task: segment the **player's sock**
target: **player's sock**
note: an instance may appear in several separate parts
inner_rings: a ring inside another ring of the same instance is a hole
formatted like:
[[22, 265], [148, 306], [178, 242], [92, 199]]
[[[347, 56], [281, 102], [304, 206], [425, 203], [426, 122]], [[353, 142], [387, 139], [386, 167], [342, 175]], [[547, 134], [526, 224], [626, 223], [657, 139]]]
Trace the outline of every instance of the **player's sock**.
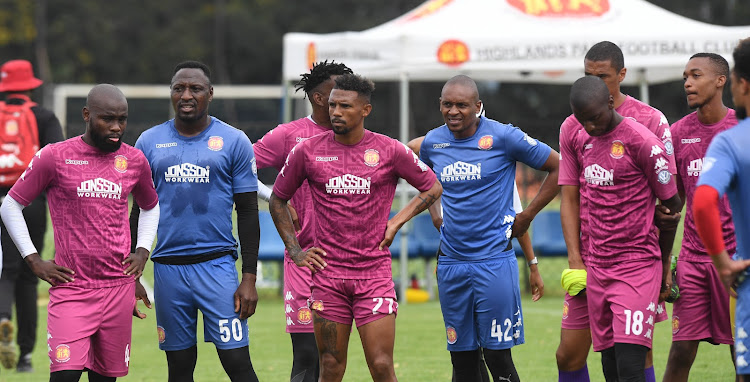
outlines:
[[249, 353], [249, 347], [248, 346], [232, 349], [216, 349], [223, 367], [232, 382], [258, 382], [258, 378], [253, 368]]
[[75, 382], [79, 381], [82, 374], [83, 370], [63, 370], [61, 371], [51, 372], [49, 382]]
[[455, 379], [456, 382], [473, 382], [481, 380], [481, 375], [477, 366], [479, 362], [479, 349], [471, 351], [450, 351], [451, 359], [456, 378]]
[[290, 333], [293, 350], [293, 361], [291, 375], [291, 382], [313, 382], [317, 381], [319, 373], [318, 351], [315, 340], [314, 333]]
[[511, 349], [496, 350], [484, 349], [484, 355], [487, 366], [489, 368], [494, 380], [517, 382], [521, 382], [516, 369], [512, 358]]
[[645, 376], [646, 382], [656, 382], [655, 373], [653, 365], [650, 367], [645, 369]]
[[589, 382], [590, 380], [587, 365], [586, 363], [583, 368], [575, 371], [565, 371], [559, 370], [558, 373], [559, 373], [558, 382]]
[[166, 351], [166, 355], [168, 364], [168, 382], [194, 382], [193, 375], [197, 359], [197, 346], [195, 345], [189, 348], [177, 351]]

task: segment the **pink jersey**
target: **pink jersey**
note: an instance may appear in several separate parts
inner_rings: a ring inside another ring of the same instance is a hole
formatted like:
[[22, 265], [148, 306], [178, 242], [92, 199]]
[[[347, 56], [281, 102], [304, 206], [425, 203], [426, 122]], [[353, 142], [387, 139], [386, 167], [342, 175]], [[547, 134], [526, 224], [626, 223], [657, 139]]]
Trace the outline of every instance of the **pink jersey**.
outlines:
[[587, 230], [589, 237], [581, 251], [588, 254], [587, 262], [601, 266], [608, 266], [624, 260], [648, 259], [661, 257], [658, 245], [657, 230], [653, 223], [656, 198], [664, 200], [676, 195], [676, 185], [670, 180], [675, 169], [673, 156], [666, 154], [665, 144], [642, 125], [627, 118], [610, 132], [600, 137], [591, 137], [584, 131], [570, 132], [564, 123], [560, 142], [562, 158], [560, 168], [559, 183], [576, 185], [585, 181], [585, 187], [581, 187], [581, 205], [586, 205], [588, 210]]
[[[258, 169], [270, 167], [280, 170], [284, 165], [286, 157], [294, 146], [311, 137], [330, 130], [317, 124], [309, 116], [285, 124], [281, 124], [266, 134], [253, 145], [257, 165]], [[313, 242], [312, 233], [312, 200], [306, 180], [292, 197], [290, 204], [295, 208], [299, 218], [301, 229], [297, 235], [300, 246], [304, 249], [311, 247]], [[291, 262], [291, 259], [285, 256], [286, 260]]]
[[313, 229], [314, 245], [328, 252], [325, 261], [329, 266], [322, 271], [327, 278], [367, 278], [392, 277], [389, 248], [377, 249], [383, 239], [398, 179], [403, 178], [420, 191], [429, 190], [436, 180], [435, 174], [405, 145], [389, 137], [365, 130], [363, 139], [355, 145], [345, 145], [335, 141], [332, 131], [311, 138], [294, 147], [291, 151], [275, 182], [274, 193], [282, 199], [289, 199], [306, 179], [309, 183], [315, 214]]
[[158, 198], [153, 185], [150, 167], [142, 152], [124, 143], [117, 151], [109, 154], [87, 144], [78, 136], [59, 143], [48, 145], [37, 153], [28, 168], [9, 192], [12, 198], [26, 206], [46, 189], [49, 208], [54, 230], [55, 254], [55, 263], [75, 270], [75, 282], [57, 285], [87, 288], [103, 288], [133, 282], [133, 277], [124, 275], [125, 266], [122, 262], [130, 252], [130, 232], [128, 214], [128, 195], [132, 193], [139, 206], [145, 209], [151, 209], [157, 204]]
[[[620, 115], [633, 120], [643, 125], [661, 139], [664, 145], [667, 155], [673, 155], [673, 146], [672, 137], [667, 119], [659, 110], [626, 94], [626, 99], [616, 110]], [[578, 144], [576, 140], [582, 137], [587, 140], [588, 136], [581, 123], [571, 114], [562, 124], [560, 130], [560, 144], [561, 166], [562, 168], [562, 161], [573, 155], [578, 155], [578, 163], [582, 163], [581, 158], [583, 151], [573, 147]], [[586, 249], [588, 246], [588, 209], [584, 200], [580, 200], [581, 254], [585, 261], [587, 255]], [[564, 179], [561, 171], [558, 185], [578, 185], [582, 193], [586, 183], [583, 171], [578, 170], [569, 174]], [[565, 140], [571, 144], [565, 147], [561, 144]]]
[[[684, 191], [686, 202], [683, 239], [680, 254], [680, 260], [712, 263], [697, 232], [693, 217], [692, 204], [697, 182], [703, 165], [703, 159], [710, 142], [719, 133], [737, 124], [737, 120], [733, 109], [728, 109], [726, 116], [718, 123], [711, 125], [704, 125], [698, 119], [696, 111], [690, 114], [673, 124], [671, 128], [676, 147], [675, 158], [678, 174], [678, 183]], [[721, 200], [719, 207], [724, 240], [728, 253], [733, 254], [736, 249], [735, 231], [728, 199], [725, 194]]]

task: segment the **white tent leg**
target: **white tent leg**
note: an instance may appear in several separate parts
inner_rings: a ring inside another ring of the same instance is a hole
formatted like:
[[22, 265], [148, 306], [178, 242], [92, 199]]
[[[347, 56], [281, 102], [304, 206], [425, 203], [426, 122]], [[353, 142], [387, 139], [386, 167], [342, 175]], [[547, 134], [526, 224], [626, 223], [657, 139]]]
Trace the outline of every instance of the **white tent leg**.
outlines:
[[[404, 226], [402, 230], [400, 248], [400, 274], [399, 303], [406, 304], [406, 291], [409, 283], [408, 266], [408, 237], [407, 233], [409, 227]], [[399, 129], [401, 142], [405, 144], [408, 142], [408, 114], [409, 84], [408, 75], [402, 72], [400, 75], [400, 125]], [[401, 187], [400, 198], [400, 207], [404, 208], [408, 202], [408, 187]], [[402, 179], [400, 182], [404, 182]]]
[[641, 69], [639, 72], [639, 81], [640, 95], [641, 101], [647, 104], [650, 104], [648, 83], [646, 77], [646, 69]]

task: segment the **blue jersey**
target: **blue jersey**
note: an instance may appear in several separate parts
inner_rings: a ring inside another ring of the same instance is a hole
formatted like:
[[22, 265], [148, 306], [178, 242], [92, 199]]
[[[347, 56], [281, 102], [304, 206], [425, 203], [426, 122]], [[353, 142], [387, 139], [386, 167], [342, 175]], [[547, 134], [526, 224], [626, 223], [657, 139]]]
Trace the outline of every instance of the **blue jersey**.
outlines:
[[732, 216], [735, 226], [737, 245], [737, 255], [743, 258], [750, 258], [750, 250], [747, 236], [750, 231], [750, 201], [748, 197], [750, 193], [750, 179], [747, 175], [747, 171], [750, 167], [750, 154], [747, 150], [750, 145], [750, 119], [746, 118], [734, 127], [720, 133], [713, 139], [708, 148], [697, 185], [707, 185], [717, 190], [720, 196], [726, 194], [729, 200], [732, 211]]
[[173, 119], [147, 130], [138, 139], [135, 146], [143, 151], [151, 166], [154, 183], [160, 202], [161, 211], [157, 235], [157, 243], [151, 257], [198, 255], [235, 250], [238, 244], [232, 233], [233, 194], [257, 191], [257, 180], [255, 160], [250, 140], [243, 132], [211, 116], [211, 124], [197, 136], [185, 137], [177, 133]]
[[442, 185], [443, 225], [441, 229], [441, 250], [445, 255], [461, 260], [477, 260], [499, 255], [508, 246], [515, 213], [513, 206], [513, 186], [517, 160], [537, 169], [544, 165], [550, 154], [551, 148], [526, 134], [517, 127], [481, 117], [478, 129], [472, 137], [457, 140], [445, 124], [427, 133], [420, 150], [421, 159], [436, 173]]

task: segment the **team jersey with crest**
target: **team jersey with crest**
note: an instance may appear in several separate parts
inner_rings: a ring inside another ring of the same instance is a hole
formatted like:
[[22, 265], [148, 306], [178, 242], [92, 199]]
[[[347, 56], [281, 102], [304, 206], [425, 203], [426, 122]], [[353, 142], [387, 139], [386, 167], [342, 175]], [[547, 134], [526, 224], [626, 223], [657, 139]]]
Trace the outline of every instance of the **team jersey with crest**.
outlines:
[[[634, 120], [643, 125], [661, 139], [665, 146], [665, 150], [668, 155], [673, 155], [673, 143], [672, 136], [667, 119], [659, 110], [628, 95], [625, 100], [616, 110], [622, 116]], [[565, 139], [571, 139], [575, 140], [581, 137], [587, 138], [588, 135], [578, 120], [571, 114], [562, 124], [560, 130], [560, 143]], [[581, 255], [584, 259], [588, 256], [586, 250], [589, 238], [587, 225], [589, 216], [588, 207], [584, 200], [580, 200], [580, 209]], [[561, 172], [558, 182], [559, 186], [570, 185], [579, 186], [581, 193], [586, 184], [584, 173], [579, 171], [565, 176]], [[560, 151], [561, 164], [572, 155], [578, 155], [578, 163], [581, 163], [582, 150], [570, 150], [572, 146], [568, 145], [565, 149], [561, 144]], [[580, 176], [575, 177], [576, 173]]]
[[130, 232], [128, 214], [128, 195], [132, 193], [137, 203], [145, 209], [151, 209], [157, 204], [158, 198], [151, 181], [149, 165], [142, 153], [131, 146], [124, 144], [115, 152], [104, 152], [84, 142], [80, 135], [62, 142], [48, 145], [36, 153], [28, 167], [9, 192], [10, 196], [26, 207], [42, 192], [46, 190], [51, 219], [53, 224], [55, 249], [55, 264], [72, 269], [75, 273], [75, 281], [68, 283], [58, 283], [55, 287], [100, 288], [132, 283], [134, 277], [122, 274], [126, 267], [122, 262], [130, 253]]
[[550, 147], [527, 135], [517, 127], [481, 117], [477, 130], [472, 137], [457, 140], [445, 124], [428, 132], [420, 150], [421, 159], [437, 173], [443, 187], [442, 201], [443, 211], [443, 225], [441, 229], [441, 250], [445, 255], [460, 260], [480, 260], [498, 255], [506, 249], [510, 240], [511, 228], [516, 214], [513, 207], [513, 188], [517, 160], [537, 169], [544, 165], [551, 151]]
[[588, 254], [587, 262], [599, 266], [610, 266], [624, 260], [657, 259], [661, 257], [658, 243], [657, 230], [653, 223], [656, 199], [667, 200], [677, 193], [675, 184], [671, 178], [675, 170], [674, 157], [666, 154], [665, 144], [643, 125], [624, 117], [622, 122], [604, 136], [592, 137], [585, 132], [561, 133], [560, 142], [562, 157], [560, 164], [560, 184], [578, 184], [582, 174], [585, 187], [581, 187], [581, 204], [586, 204], [589, 212], [587, 227], [589, 239], [581, 251]]
[[[295, 145], [313, 136], [331, 130], [317, 124], [309, 116], [285, 124], [281, 124], [266, 134], [253, 145], [258, 169], [272, 167], [279, 169], [283, 167], [288, 154]], [[290, 202], [297, 212], [301, 229], [296, 235], [302, 249], [306, 249], [312, 246], [312, 219], [314, 215], [312, 211], [312, 200], [307, 181], [305, 181], [295, 193]], [[285, 256], [286, 261], [292, 260]]]
[[136, 148], [142, 150], [150, 164], [156, 190], [160, 197], [161, 212], [157, 234], [157, 243], [151, 257], [199, 255], [236, 250], [237, 242], [232, 233], [233, 194], [257, 191], [257, 177], [252, 145], [245, 133], [211, 116], [210, 125], [196, 137], [185, 137], [179, 134], [172, 120], [153, 127], [142, 133], [136, 143]]
[[327, 255], [324, 259], [328, 265], [321, 273], [324, 277], [350, 279], [354, 278], [367, 279], [391, 276], [390, 252], [387, 246], [381, 250], [377, 248], [383, 239], [398, 179], [403, 178], [421, 192], [429, 190], [435, 182], [435, 176], [408, 147], [392, 138], [365, 130], [363, 140], [353, 145], [347, 145], [337, 142], [332, 131], [315, 136], [294, 147], [290, 152], [286, 164], [279, 173], [274, 186], [274, 194], [288, 201], [305, 180], [309, 183], [315, 214], [313, 230], [314, 245], [326, 251]]
[[[703, 164], [706, 150], [715, 135], [737, 124], [737, 120], [733, 109], [728, 109], [726, 116], [716, 124], [706, 125], [700, 122], [695, 111], [672, 125], [671, 129], [676, 149], [675, 158], [678, 174], [678, 184], [682, 185], [685, 195], [686, 204], [685, 209], [684, 232], [681, 251], [679, 255], [680, 259], [696, 262], [712, 262], [698, 234], [693, 216], [692, 205], [693, 197]], [[736, 245], [734, 226], [728, 198], [725, 196], [720, 199], [719, 207], [723, 236], [727, 251], [731, 254], [735, 253]]]
[[744, 259], [750, 258], [750, 243], [748, 243], [747, 233], [750, 232], [750, 205], [747, 195], [750, 195], [750, 179], [747, 175], [747, 170], [750, 166], [750, 125], [750, 118], [741, 120], [738, 125], [715, 136], [708, 148], [703, 163], [697, 186], [704, 185], [710, 186], [718, 191], [719, 195], [727, 195], [730, 203], [735, 230], [739, 233], [736, 237], [736, 255]]

